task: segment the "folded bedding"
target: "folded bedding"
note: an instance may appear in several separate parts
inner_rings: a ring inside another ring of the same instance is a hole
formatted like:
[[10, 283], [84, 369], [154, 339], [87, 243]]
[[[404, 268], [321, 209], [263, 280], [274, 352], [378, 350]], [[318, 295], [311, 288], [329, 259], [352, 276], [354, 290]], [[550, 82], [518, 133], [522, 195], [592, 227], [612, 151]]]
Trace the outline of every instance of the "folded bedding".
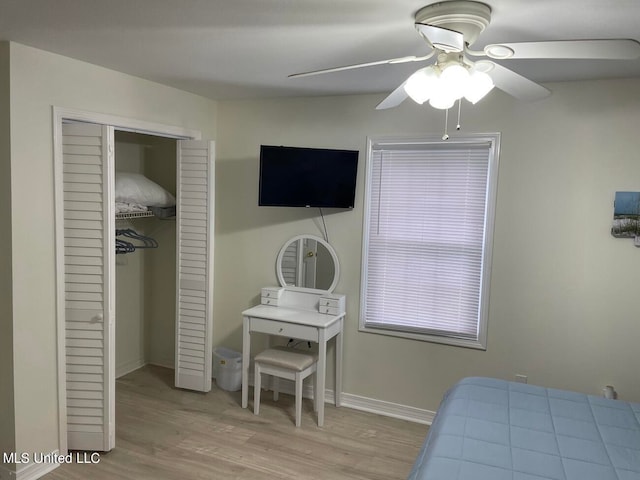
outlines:
[[115, 202], [115, 211], [118, 215], [118, 213], [132, 213], [145, 212], [149, 210], [147, 206], [135, 203]]
[[152, 207], [170, 207], [176, 205], [176, 200], [174, 196], [162, 187], [148, 178], [141, 174], [126, 172], [116, 172], [115, 181], [115, 201], [119, 203], [137, 204]]
[[640, 404], [614, 400], [572, 392], [488, 378], [475, 377], [465, 379], [454, 386], [445, 396], [409, 476], [409, 480], [640, 480]]

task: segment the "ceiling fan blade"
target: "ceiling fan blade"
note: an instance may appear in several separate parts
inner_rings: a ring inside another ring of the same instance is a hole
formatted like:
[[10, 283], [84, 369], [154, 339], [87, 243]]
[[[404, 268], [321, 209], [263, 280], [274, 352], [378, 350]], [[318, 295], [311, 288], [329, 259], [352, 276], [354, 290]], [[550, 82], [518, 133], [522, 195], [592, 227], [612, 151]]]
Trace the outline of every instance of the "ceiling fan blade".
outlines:
[[480, 61], [475, 64], [492, 64], [493, 66], [487, 73], [492, 79], [496, 87], [514, 97], [526, 101], [532, 101], [547, 97], [551, 93], [548, 89], [500, 65], [493, 62], [485, 61]]
[[380, 110], [392, 108], [397, 106], [403, 102], [408, 96], [404, 88], [406, 81], [405, 81], [385, 98], [385, 99], [376, 106], [376, 110]]
[[342, 71], [378, 65], [389, 64], [397, 64], [413, 62], [419, 62], [427, 60], [435, 54], [435, 50], [422, 57], [412, 56], [401, 57], [365, 63], [330, 68], [288, 75], [288, 78], [297, 78], [322, 74]]
[[484, 48], [485, 54], [491, 58], [502, 59], [593, 59], [630, 60], [640, 58], [640, 43], [634, 40], [620, 39], [616, 40], [584, 40], [556, 41], [509, 43], [489, 45]]
[[435, 48], [448, 52], [462, 52], [464, 49], [464, 37], [462, 33], [443, 28], [416, 22], [415, 27], [422, 36]]

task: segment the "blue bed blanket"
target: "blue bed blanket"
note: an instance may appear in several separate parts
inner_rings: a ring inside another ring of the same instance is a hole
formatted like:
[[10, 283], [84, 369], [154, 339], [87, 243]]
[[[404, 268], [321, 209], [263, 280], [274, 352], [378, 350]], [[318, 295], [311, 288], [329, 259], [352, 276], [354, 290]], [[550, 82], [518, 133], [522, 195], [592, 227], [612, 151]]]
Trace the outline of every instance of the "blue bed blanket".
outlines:
[[640, 480], [640, 404], [631, 403], [571, 392], [488, 378], [474, 377], [462, 380], [445, 395], [408, 479], [411, 480]]

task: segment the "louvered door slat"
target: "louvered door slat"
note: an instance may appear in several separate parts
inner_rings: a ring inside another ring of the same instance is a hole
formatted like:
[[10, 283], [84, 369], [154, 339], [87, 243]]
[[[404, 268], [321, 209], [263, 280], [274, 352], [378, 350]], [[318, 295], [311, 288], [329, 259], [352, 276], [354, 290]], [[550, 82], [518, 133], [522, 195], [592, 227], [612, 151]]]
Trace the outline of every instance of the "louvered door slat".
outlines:
[[298, 253], [300, 240], [291, 244], [284, 253], [282, 260], [282, 271], [284, 280], [286, 285], [298, 286]]
[[180, 141], [178, 147], [177, 248], [177, 281], [178, 285], [177, 306], [175, 380], [176, 387], [209, 392], [211, 384], [213, 261], [214, 164], [213, 143], [206, 141]]
[[64, 260], [66, 330], [67, 446], [69, 450], [88, 450], [107, 451], [113, 448], [113, 431], [114, 411], [113, 392], [109, 380], [109, 350], [112, 346], [111, 313], [110, 265], [113, 253], [109, 250], [111, 223], [109, 216], [109, 202], [110, 160], [108, 148], [113, 130], [105, 126], [89, 124], [64, 124], [63, 128], [64, 222]]

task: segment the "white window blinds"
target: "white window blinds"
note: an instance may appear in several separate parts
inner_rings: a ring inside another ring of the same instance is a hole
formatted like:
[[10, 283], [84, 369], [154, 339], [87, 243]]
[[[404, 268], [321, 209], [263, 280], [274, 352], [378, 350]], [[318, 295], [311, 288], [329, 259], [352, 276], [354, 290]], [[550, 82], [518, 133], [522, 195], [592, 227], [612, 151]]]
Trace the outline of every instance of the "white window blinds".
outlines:
[[488, 279], [486, 264], [493, 215], [492, 168], [496, 139], [483, 137], [472, 141], [372, 143], [369, 155], [367, 205], [364, 251], [362, 326], [366, 329], [381, 329], [460, 339], [483, 344], [483, 320], [485, 283]]

